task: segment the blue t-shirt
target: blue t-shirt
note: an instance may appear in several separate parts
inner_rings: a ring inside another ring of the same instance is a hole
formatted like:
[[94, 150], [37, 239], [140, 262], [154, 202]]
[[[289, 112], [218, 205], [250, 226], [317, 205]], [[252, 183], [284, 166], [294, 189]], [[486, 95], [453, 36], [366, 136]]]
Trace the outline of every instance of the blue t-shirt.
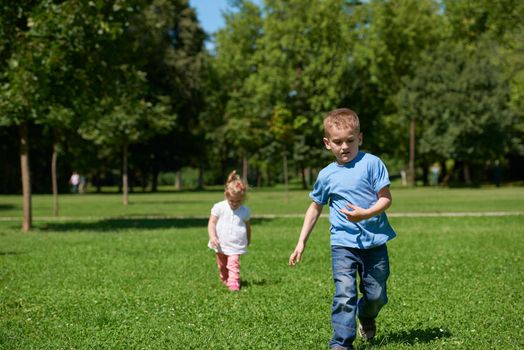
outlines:
[[397, 236], [389, 223], [385, 212], [368, 219], [355, 223], [350, 222], [344, 214], [339, 211], [343, 208], [348, 208], [346, 204], [350, 203], [365, 209], [369, 208], [377, 202], [379, 190], [390, 184], [388, 172], [383, 162], [377, 157], [368, 153], [361, 152], [349, 163], [342, 165], [334, 162], [322, 169], [319, 174], [313, 189], [310, 194], [311, 199], [317, 203], [323, 205], [329, 204], [330, 208], [331, 240], [331, 245], [345, 246], [354, 248], [367, 249], [381, 245]]

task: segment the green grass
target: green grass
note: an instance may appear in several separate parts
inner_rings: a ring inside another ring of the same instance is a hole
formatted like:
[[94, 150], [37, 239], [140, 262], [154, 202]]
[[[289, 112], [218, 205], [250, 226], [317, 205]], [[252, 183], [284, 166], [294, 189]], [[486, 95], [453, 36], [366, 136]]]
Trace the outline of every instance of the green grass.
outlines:
[[[132, 205], [123, 210], [117, 195], [62, 196], [63, 213], [69, 220], [36, 220], [32, 233], [22, 234], [18, 220], [0, 221], [0, 349], [325, 349], [331, 335], [330, 310], [333, 287], [330, 269], [328, 220], [320, 219], [309, 243], [302, 264], [291, 270], [286, 261], [296, 242], [302, 218], [253, 219], [253, 243], [248, 254], [242, 257], [242, 291], [236, 294], [230, 293], [220, 283], [212, 252], [207, 247], [206, 218], [212, 202], [221, 199], [221, 192], [186, 193], [132, 194]], [[379, 315], [377, 339], [371, 345], [356, 341], [356, 349], [524, 349], [524, 288], [523, 239], [524, 215], [500, 217], [392, 217], [391, 221], [399, 236], [389, 244], [392, 272], [388, 286], [390, 302]], [[393, 192], [397, 212], [427, 212], [443, 206], [442, 212], [459, 211], [502, 211], [522, 212], [522, 188], [481, 190], [411, 190], [397, 189]], [[253, 190], [248, 203], [255, 213], [301, 213], [308, 204], [307, 191], [291, 191], [286, 208], [283, 193]], [[19, 216], [18, 204], [9, 196], [0, 196], [0, 217]], [[134, 215], [190, 215], [194, 218], [119, 218]], [[50, 216], [37, 206], [47, 203], [51, 197], [35, 196], [35, 213]], [[484, 207], [483, 200], [492, 203]]]
[[[223, 193], [219, 190], [214, 191], [188, 192], [132, 193], [129, 198], [131, 203], [126, 207], [122, 203], [122, 195], [115, 193], [74, 195], [70, 194], [59, 195], [60, 217], [86, 218], [144, 216], [189, 216], [204, 217], [209, 215], [211, 204], [223, 199]], [[392, 187], [393, 204], [388, 213], [462, 212], [524, 212], [524, 187], [513, 187], [478, 189], [413, 188]], [[254, 188], [249, 191], [247, 203], [255, 215], [275, 215], [290, 214], [303, 215], [310, 201], [308, 195], [309, 191], [297, 190], [288, 191], [287, 195], [282, 191]], [[0, 217], [22, 217], [22, 196], [0, 196]], [[52, 216], [52, 197], [48, 195], [34, 195], [32, 201], [34, 218]]]

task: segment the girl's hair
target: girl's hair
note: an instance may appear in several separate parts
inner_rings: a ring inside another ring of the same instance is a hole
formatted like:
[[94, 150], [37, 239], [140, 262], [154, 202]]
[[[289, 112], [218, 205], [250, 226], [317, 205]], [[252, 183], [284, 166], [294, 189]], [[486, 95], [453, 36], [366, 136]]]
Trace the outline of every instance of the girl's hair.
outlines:
[[352, 127], [356, 132], [360, 132], [360, 125], [359, 118], [356, 112], [350, 109], [346, 108], [339, 108], [341, 109], [336, 109], [327, 113], [324, 118], [324, 127], [326, 138], [328, 135], [328, 128], [333, 126], [337, 128], [345, 128]]
[[247, 191], [247, 186], [236, 172], [236, 170], [233, 170], [228, 176], [225, 185], [225, 193], [231, 195], [235, 196], [236, 195], [245, 195], [246, 189]]

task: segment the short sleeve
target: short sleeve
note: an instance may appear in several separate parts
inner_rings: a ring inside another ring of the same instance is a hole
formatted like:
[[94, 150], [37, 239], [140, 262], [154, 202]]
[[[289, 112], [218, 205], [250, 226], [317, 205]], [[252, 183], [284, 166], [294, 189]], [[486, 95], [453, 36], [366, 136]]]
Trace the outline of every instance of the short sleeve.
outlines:
[[212, 208], [211, 211], [211, 215], [218, 217], [220, 217], [223, 212], [222, 207], [221, 209], [220, 203], [216, 203]]
[[390, 185], [389, 175], [386, 167], [384, 163], [379, 159], [378, 158], [376, 163], [375, 161], [375, 169], [373, 169], [373, 173], [374, 175], [373, 177], [374, 191], [378, 193], [381, 189], [389, 185]]
[[325, 183], [320, 176], [319, 176], [316, 181], [312, 190], [309, 195], [312, 200], [317, 203], [321, 205], [325, 205], [328, 203], [329, 197], [329, 193], [327, 187]]

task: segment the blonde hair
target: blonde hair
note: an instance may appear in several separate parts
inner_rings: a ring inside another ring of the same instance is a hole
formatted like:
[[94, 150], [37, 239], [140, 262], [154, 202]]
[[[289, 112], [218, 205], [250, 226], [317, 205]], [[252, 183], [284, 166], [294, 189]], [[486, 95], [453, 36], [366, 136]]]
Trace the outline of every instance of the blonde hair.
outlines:
[[236, 196], [240, 195], [244, 196], [247, 190], [247, 186], [244, 182], [236, 172], [236, 170], [233, 170], [228, 176], [225, 185], [225, 192], [226, 196], [228, 194], [232, 196]]
[[324, 128], [325, 136], [328, 137], [328, 128], [333, 126], [337, 128], [352, 128], [356, 132], [360, 132], [360, 125], [359, 118], [356, 112], [350, 109], [346, 108], [341, 108], [330, 111], [326, 114], [324, 118]]

